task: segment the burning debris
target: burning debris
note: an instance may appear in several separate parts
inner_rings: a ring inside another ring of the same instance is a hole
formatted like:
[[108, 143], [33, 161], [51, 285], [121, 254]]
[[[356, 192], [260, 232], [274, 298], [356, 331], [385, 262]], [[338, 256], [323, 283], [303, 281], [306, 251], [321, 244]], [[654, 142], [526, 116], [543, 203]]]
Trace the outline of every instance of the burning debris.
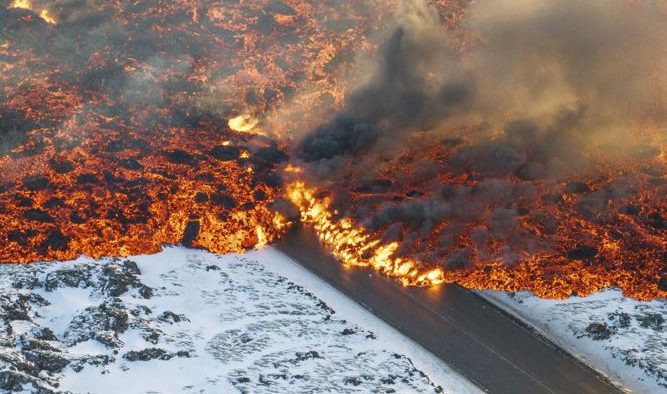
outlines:
[[0, 262], [23, 262], [149, 253], [174, 242], [222, 253], [258, 248], [279, 238], [296, 219], [315, 227], [323, 243], [345, 264], [371, 266], [412, 286], [456, 282], [467, 287], [533, 291], [540, 296], [560, 298], [616, 286], [632, 297], [647, 299], [666, 295], [667, 267], [667, 159], [665, 86], [667, 10], [653, 2], [601, 1], [548, 3], [540, 0], [463, 2], [331, 2], [273, 1], [260, 4], [196, 4], [177, 0], [165, 2], [146, 1], [130, 5], [91, 1], [13, 1], [0, 8], [0, 195]]

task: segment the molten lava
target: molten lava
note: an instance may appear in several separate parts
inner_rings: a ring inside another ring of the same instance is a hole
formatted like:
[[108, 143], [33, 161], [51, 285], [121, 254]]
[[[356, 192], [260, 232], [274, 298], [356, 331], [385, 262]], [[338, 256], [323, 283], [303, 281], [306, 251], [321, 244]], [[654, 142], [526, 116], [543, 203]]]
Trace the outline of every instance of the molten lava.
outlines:
[[[241, 252], [270, 244], [285, 234], [294, 220], [284, 207], [287, 199], [298, 208], [301, 222], [314, 228], [323, 244], [344, 264], [372, 268], [407, 285], [427, 286], [453, 282], [474, 289], [529, 290], [542, 297], [561, 298], [619, 286], [626, 295], [643, 300], [667, 296], [667, 147], [665, 130], [647, 123], [635, 142], [642, 159], [556, 180], [532, 176], [531, 168], [490, 175], [473, 156], [465, 156], [475, 141], [469, 132], [437, 142], [421, 136], [369, 165], [364, 159], [349, 160], [338, 171], [337, 184], [320, 181], [294, 157], [288, 157], [296, 143], [283, 129], [321, 121], [325, 109], [340, 107], [351, 89], [340, 76], [354, 73], [355, 53], [375, 54], [379, 48], [367, 38], [382, 31], [397, 1], [340, 2], [336, 1], [198, 2], [185, 1], [87, 2], [13, 0], [0, 15], [0, 263], [18, 263], [71, 259], [83, 254], [93, 257], [153, 253], [169, 243], [204, 248], [218, 253]], [[477, 40], [455, 29], [469, 2], [429, 1], [439, 9], [447, 34], [458, 35], [461, 51]], [[307, 108], [305, 116], [278, 116], [282, 107]], [[265, 119], [278, 119], [285, 125], [279, 130]], [[494, 151], [487, 156], [501, 157], [503, 152]]]
[[[157, 252], [165, 244], [182, 244], [222, 253], [239, 252], [273, 242], [290, 224], [271, 204], [281, 195], [279, 164], [287, 159], [284, 142], [272, 140], [257, 129], [258, 119], [248, 115], [233, 117], [232, 113], [256, 113], [270, 109], [321, 71], [334, 55], [364, 41], [359, 30], [339, 31], [338, 21], [347, 18], [359, 19], [362, 11], [349, 5], [271, 4], [236, 4], [194, 5], [188, 1], [146, 1], [128, 5], [117, 2], [84, 2], [15, 0], [0, 10], [0, 143], [0, 262], [22, 262], [71, 259], [83, 254], [95, 257]], [[321, 87], [334, 82], [319, 78]]]
[[247, 133], [252, 132], [258, 124], [259, 121], [251, 115], [240, 115], [229, 120], [228, 125], [230, 129], [238, 132]]
[[421, 267], [413, 260], [394, 256], [399, 246], [397, 242], [384, 244], [378, 239], [367, 233], [363, 227], [355, 226], [349, 218], [336, 219], [332, 218], [336, 212], [331, 209], [330, 202], [326, 199], [321, 200], [315, 197], [315, 190], [307, 187], [303, 182], [294, 182], [287, 187], [287, 192], [291, 201], [300, 208], [302, 222], [313, 226], [321, 242], [343, 263], [353, 266], [370, 267], [388, 276], [397, 278], [405, 285], [413, 285], [428, 286], [440, 284], [444, 282], [443, 270], [439, 268], [425, 269]]
[[[511, 173], [503, 182], [478, 180], [466, 173], [458, 174], [455, 169], [445, 167], [436, 177], [438, 184], [447, 185], [440, 190], [432, 190], [433, 179], [421, 180], [411, 172], [420, 170], [407, 164], [412, 160], [406, 156], [377, 169], [372, 182], [363, 182], [358, 175], [362, 164], [354, 163], [343, 178], [349, 180], [332, 188], [351, 191], [342, 216], [329, 193], [295, 182], [287, 187], [291, 201], [300, 208], [302, 222], [312, 225], [323, 242], [344, 264], [370, 266], [407, 284], [457, 283], [468, 288], [513, 291], [528, 290], [544, 298], [566, 298], [573, 295], [583, 296], [611, 287], [622, 288], [625, 295], [640, 299], [651, 299], [665, 296], [664, 282], [667, 251], [666, 201], [663, 196], [667, 195], [667, 164], [658, 157], [654, 167], [628, 168], [624, 174], [609, 174], [607, 178], [571, 180], [562, 184], [523, 180]], [[457, 150], [444, 146], [434, 146], [405, 154], [431, 158], [435, 162], [443, 162]], [[436, 205], [440, 207], [450, 204], [450, 213], [434, 211], [417, 219], [404, 217], [406, 210], [427, 209]], [[631, 187], [642, 192], [613, 195]], [[631, 186], [625, 184], [629, 178], [633, 180]], [[601, 206], [599, 198], [605, 199]]]

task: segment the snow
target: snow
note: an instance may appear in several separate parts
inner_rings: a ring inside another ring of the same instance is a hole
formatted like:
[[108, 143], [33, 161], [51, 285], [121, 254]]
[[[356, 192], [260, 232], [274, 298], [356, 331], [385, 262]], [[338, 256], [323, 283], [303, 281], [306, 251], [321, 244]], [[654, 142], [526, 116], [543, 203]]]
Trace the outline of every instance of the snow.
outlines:
[[[424, 372], [437, 384], [443, 387], [447, 392], [458, 393], [476, 393], [481, 391], [454, 371], [445, 363], [422, 347], [390, 326], [356, 303], [285, 255], [281, 254], [277, 260], [266, 268], [308, 289], [317, 289], [317, 296], [335, 310], [339, 315], [347, 320], [376, 333], [383, 342], [386, 349], [401, 354], [407, 354], [418, 368]], [[257, 253], [272, 253], [271, 248]]]
[[[476, 393], [481, 392], [439, 359], [401, 334], [278, 251], [270, 248], [241, 255], [216, 255], [203, 251], [171, 246], [159, 254], [117, 259], [78, 259], [74, 262], [0, 266], [0, 289], [10, 296], [6, 305], [12, 305], [14, 295], [35, 295], [46, 301], [30, 301], [28, 321], [11, 321], [15, 337], [1, 342], [12, 363], [9, 367], [0, 364], [0, 370], [16, 368], [32, 350], [20, 346], [34, 340], [33, 334], [46, 326], [54, 332], [56, 339], [39, 342], [57, 349], [46, 353], [68, 358], [70, 365], [52, 373], [43, 370], [22, 388], [28, 392], [37, 386], [76, 393], [168, 393], [237, 392], [260, 393], [311, 392], [425, 392]], [[129, 269], [126, 260], [135, 262], [140, 273], [109, 277], [110, 273]], [[113, 286], [124, 281], [130, 284], [116, 294]], [[73, 272], [76, 279], [56, 275]], [[149, 297], [141, 292], [147, 288], [152, 289]]]
[[643, 393], [667, 393], [667, 300], [638, 301], [623, 296], [620, 291], [611, 289], [585, 297], [574, 297], [564, 300], [553, 300], [541, 299], [527, 292], [511, 293], [491, 291], [479, 291], [480, 295], [535, 328], [546, 337], [583, 361], [602, 372], [632, 392]]

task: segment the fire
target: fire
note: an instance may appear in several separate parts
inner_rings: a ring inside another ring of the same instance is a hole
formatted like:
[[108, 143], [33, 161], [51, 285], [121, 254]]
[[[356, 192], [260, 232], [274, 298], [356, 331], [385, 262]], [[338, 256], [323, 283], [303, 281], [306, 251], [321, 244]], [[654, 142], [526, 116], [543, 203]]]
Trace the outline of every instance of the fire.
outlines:
[[[583, 296], [614, 286], [622, 287], [626, 295], [641, 299], [651, 299], [664, 295], [665, 291], [657, 288], [655, 284], [660, 277], [660, 270], [665, 267], [659, 256], [667, 245], [666, 239], [660, 237], [643, 240], [656, 248], [648, 251], [642, 275], [630, 272], [620, 264], [612, 267], [594, 266], [580, 258], [570, 261], [556, 252], [547, 250], [537, 251], [532, 255], [526, 255], [518, 263], [510, 265], [500, 260], [476, 261], [475, 266], [468, 269], [449, 269], [436, 266], [443, 261], [421, 261], [408, 257], [397, 257], [399, 242], [382, 243], [379, 233], [354, 224], [350, 217], [339, 217], [339, 213], [332, 209], [329, 197], [317, 198], [318, 190], [307, 186], [303, 181], [295, 181], [287, 186], [287, 193], [291, 201], [299, 208], [302, 222], [314, 228], [320, 240], [336, 258], [346, 265], [372, 268], [386, 275], [397, 279], [405, 285], [430, 286], [445, 283], [457, 283], [471, 289], [492, 289], [506, 291], [529, 290], [542, 297], [563, 299], [574, 294]], [[606, 234], [602, 240], [601, 253], [617, 260], [631, 258], [634, 252], [621, 250], [622, 242], [610, 240]], [[655, 251], [656, 257], [650, 257]]]
[[[10, 4], [9, 8], [30, 10], [34, 10], [34, 6], [31, 0], [15, 0]], [[43, 20], [48, 23], [54, 25], [58, 23], [54, 16], [50, 13], [48, 9], [44, 8], [44, 9], [39, 10], [38, 16]]]
[[439, 268], [423, 269], [415, 261], [394, 256], [399, 246], [396, 242], [385, 244], [368, 234], [363, 227], [354, 226], [351, 220], [347, 218], [337, 220], [333, 218], [333, 214], [330, 209], [330, 201], [326, 199], [322, 200], [315, 197], [316, 189], [308, 188], [301, 180], [288, 185], [287, 193], [291, 201], [300, 209], [302, 222], [309, 225], [313, 226], [320, 240], [342, 264], [361, 267], [370, 267], [388, 276], [396, 278], [404, 285], [432, 286], [443, 283], [445, 279], [443, 270]]
[[240, 115], [229, 120], [228, 123], [229, 128], [235, 131], [245, 133], [251, 133], [255, 129], [259, 122], [259, 120], [251, 115]]
[[254, 247], [254, 248], [259, 249], [263, 248], [269, 243], [263, 227], [259, 225], [257, 225], [255, 229], [256, 234], [257, 238], [257, 242]]
[[29, 0], [15, 0], [10, 4], [10, 8], [16, 8], [23, 9], [32, 10], [33, 8], [32, 2]]
[[48, 23], [54, 25], [57, 23], [56, 19], [50, 14], [48, 10], [44, 9], [42, 10], [41, 10], [39, 14], [40, 18], [41, 18]]

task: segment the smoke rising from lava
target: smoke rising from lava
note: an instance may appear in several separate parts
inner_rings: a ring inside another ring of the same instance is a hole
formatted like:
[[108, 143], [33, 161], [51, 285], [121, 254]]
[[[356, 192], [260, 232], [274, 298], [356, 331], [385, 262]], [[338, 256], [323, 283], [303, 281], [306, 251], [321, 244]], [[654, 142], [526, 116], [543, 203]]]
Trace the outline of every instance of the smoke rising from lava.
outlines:
[[471, 288], [529, 289], [544, 297], [560, 297], [617, 286], [636, 298], [653, 298], [667, 294], [667, 178], [665, 131], [665, 7], [637, 1], [419, 1], [415, 0], [202, 2], [175, 0], [116, 2], [89, 0], [0, 0], [0, 262], [28, 262], [155, 252], [165, 244], [178, 243], [222, 253], [260, 247], [283, 235], [298, 218], [317, 231], [324, 244], [346, 264], [371, 266], [408, 284], [427, 285], [454, 281]]
[[[520, 290], [525, 282], [534, 291], [549, 293], [600, 289], [610, 286], [638, 289], [635, 280], [653, 283], [641, 291], [666, 291], [667, 275], [667, 213], [662, 202], [667, 191], [664, 177], [667, 140], [667, 79], [662, 71], [667, 65], [667, 11], [656, 2], [596, 1], [474, 1], [454, 27], [440, 10], [420, 1], [406, 1], [379, 39], [379, 55], [359, 55], [355, 79], [347, 82], [352, 88], [338, 106], [331, 106], [332, 116], [319, 109], [325, 120], [302, 135], [298, 129], [294, 134], [299, 141], [294, 154], [305, 168], [304, 177], [332, 197], [331, 207], [341, 217], [348, 217], [385, 244], [399, 245], [393, 257], [414, 259], [424, 266], [444, 266], [446, 279], [472, 287], [496, 286]], [[629, 279], [629, 272], [641, 272], [640, 277]]]
[[[343, 157], [354, 157], [356, 161], [375, 147], [381, 150], [402, 144], [415, 133], [431, 132], [429, 139], [470, 137], [471, 145], [462, 153], [466, 160], [485, 160], [500, 148], [503, 163], [480, 164], [480, 171], [517, 170], [523, 166], [523, 176], [531, 178], [556, 177], [591, 169], [593, 165], [659, 155], [667, 121], [667, 101], [663, 98], [667, 83], [661, 72], [667, 64], [667, 19], [649, 3], [638, 5], [622, 1], [552, 2], [538, 0], [512, 1], [478, 1], [470, 8], [460, 27], [469, 38], [461, 44], [459, 36], [445, 32], [439, 11], [419, 1], [407, 2], [384, 40], [374, 73], [367, 84], [350, 93], [338, 114], [303, 138], [297, 155], [306, 162], [316, 162], [320, 171], [337, 167]], [[660, 130], [657, 137], [643, 138], [636, 130], [650, 123]], [[477, 133], [461, 136], [461, 126], [479, 125]]]

